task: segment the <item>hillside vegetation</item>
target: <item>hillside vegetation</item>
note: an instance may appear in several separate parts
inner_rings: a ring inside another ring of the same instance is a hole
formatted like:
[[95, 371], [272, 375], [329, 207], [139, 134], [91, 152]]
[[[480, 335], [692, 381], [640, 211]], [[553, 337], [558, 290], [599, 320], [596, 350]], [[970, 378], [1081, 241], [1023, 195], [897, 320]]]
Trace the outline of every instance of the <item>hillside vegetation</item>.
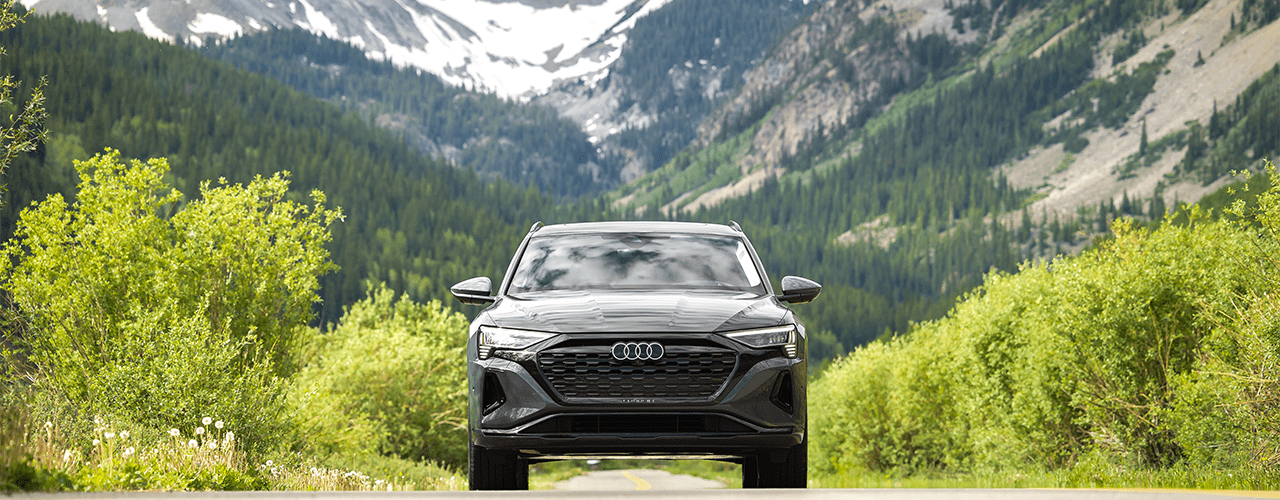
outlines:
[[[832, 288], [831, 305], [814, 305], [804, 318], [827, 336], [831, 350], [851, 349], [889, 331], [904, 332], [909, 320], [937, 319], [957, 294], [972, 288], [992, 268], [1013, 272], [1020, 261], [1076, 252], [1109, 230], [1109, 221], [1120, 214], [1155, 222], [1179, 202], [1170, 185], [1215, 183], [1230, 171], [1259, 168], [1261, 159], [1280, 152], [1275, 110], [1276, 69], [1265, 71], [1231, 103], [1220, 102], [1205, 122], [1189, 122], [1170, 134], [1150, 138], [1139, 147], [1139, 130], [1129, 130], [1178, 51], [1173, 47], [1152, 47], [1138, 34], [1159, 20], [1181, 21], [1205, 6], [1200, 3], [1173, 4], [1151, 0], [1060, 0], [979, 4], [948, 3], [940, 7], [969, 27], [964, 38], [952, 27], [931, 34], [923, 24], [932, 11], [895, 11], [850, 1], [825, 3], [749, 75], [742, 92], [702, 124], [703, 140], [681, 151], [671, 162], [614, 193], [614, 205], [645, 216], [703, 220], [737, 219], [766, 249], [770, 271], [816, 276]], [[1052, 185], [1027, 187], [1010, 181], [998, 167], [1046, 149], [1065, 153], [1049, 170], [1073, 175], [1072, 159], [1101, 131], [1128, 135], [1137, 150], [1106, 175], [1119, 179], [1153, 171], [1153, 164], [1179, 159], [1159, 184], [1060, 212], [1035, 204], [1057, 191]], [[1242, 5], [1225, 43], [1274, 26], [1277, 19], [1259, 4]], [[1130, 57], [1137, 46], [1152, 56], [1098, 76], [1099, 65]]]
[[404, 137], [430, 157], [447, 157], [451, 163], [481, 172], [486, 179], [500, 177], [514, 184], [536, 186], [539, 191], [564, 198], [575, 198], [618, 185], [621, 158], [601, 156], [576, 124], [541, 106], [524, 105], [446, 85], [435, 75], [393, 66], [390, 62], [371, 61], [358, 48], [294, 28], [268, 30], [203, 47], [200, 52], [213, 59], [225, 61], [247, 71], [262, 74], [312, 96], [331, 102], [340, 109], [354, 111], [369, 121]]
[[241, 183], [287, 169], [296, 190], [324, 190], [331, 204], [342, 209], [347, 218], [332, 228], [333, 240], [328, 247], [339, 270], [321, 278], [320, 324], [338, 320], [344, 307], [365, 296], [365, 280], [382, 281], [420, 301], [448, 298], [447, 286], [467, 278], [505, 268], [511, 251], [530, 224], [554, 206], [552, 200], [532, 189], [480, 176], [423, 155], [405, 141], [351, 114], [269, 79], [209, 59], [193, 51], [148, 39], [135, 32], [113, 33], [100, 26], [60, 16], [30, 16], [25, 23], [0, 34], [0, 43], [10, 54], [0, 59], [0, 74], [12, 75], [29, 86], [46, 77], [47, 141], [31, 154], [17, 157], [7, 173], [8, 191], [0, 208], [0, 238], [12, 235], [21, 209], [53, 192], [71, 197], [78, 180], [72, 163], [112, 147], [125, 158], [166, 158], [171, 169], [169, 183], [191, 200], [201, 181], [221, 179]]
[[837, 483], [873, 473], [951, 473], [1048, 474], [1048, 481], [1064, 487], [1124, 483], [1123, 476], [1151, 471], [1236, 471], [1240, 477], [1223, 473], [1183, 474], [1177, 482], [1193, 487], [1274, 488], [1279, 480], [1274, 469], [1280, 459], [1280, 382], [1272, 369], [1280, 350], [1280, 305], [1274, 293], [1280, 276], [1280, 178], [1272, 174], [1266, 192], [1256, 193], [1255, 205], [1236, 200], [1227, 211], [1232, 216], [1213, 221], [1198, 207], [1149, 231], [1124, 220], [1116, 221], [1114, 237], [1079, 256], [1023, 265], [1017, 273], [992, 272], [943, 319], [920, 325], [909, 334], [873, 343], [835, 361], [812, 387], [814, 471]]
[[454, 471], [465, 463], [465, 372], [462, 361], [467, 319], [434, 303], [422, 305], [394, 295], [386, 286], [369, 288], [367, 298], [348, 307], [342, 323], [325, 334], [308, 326], [322, 276], [336, 269], [325, 246], [344, 213], [327, 206], [324, 193], [312, 191], [309, 202], [296, 202], [287, 173], [257, 178], [247, 184], [201, 183], [198, 196], [188, 200], [164, 181], [169, 168], [165, 159], [123, 162], [118, 151], [111, 150], [75, 165], [81, 179], [72, 202], [57, 193], [23, 211], [13, 238], [4, 244], [0, 277], [11, 302], [4, 311], [0, 411], [0, 490], [30, 490], [457, 489], [463, 484]]

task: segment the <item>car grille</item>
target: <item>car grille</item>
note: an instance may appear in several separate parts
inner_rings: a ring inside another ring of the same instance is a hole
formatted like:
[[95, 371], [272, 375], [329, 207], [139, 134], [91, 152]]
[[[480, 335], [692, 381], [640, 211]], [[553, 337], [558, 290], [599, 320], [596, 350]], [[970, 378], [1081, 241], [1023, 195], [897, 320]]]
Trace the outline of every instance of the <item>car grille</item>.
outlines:
[[590, 346], [549, 349], [540, 353], [538, 358], [539, 366], [551, 388], [564, 400], [583, 399], [709, 399], [724, 385], [734, 370], [737, 360], [737, 352], [720, 347], [670, 345], [661, 359], [650, 361], [620, 361], [613, 358], [609, 351], [610, 346]]

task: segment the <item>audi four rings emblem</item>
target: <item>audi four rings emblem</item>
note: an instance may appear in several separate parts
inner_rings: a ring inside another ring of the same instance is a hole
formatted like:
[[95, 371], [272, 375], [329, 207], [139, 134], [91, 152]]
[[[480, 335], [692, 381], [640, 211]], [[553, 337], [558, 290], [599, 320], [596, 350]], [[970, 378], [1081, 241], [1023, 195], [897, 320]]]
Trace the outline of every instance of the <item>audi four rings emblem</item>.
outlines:
[[659, 360], [664, 354], [664, 348], [660, 343], [654, 342], [620, 342], [613, 345], [611, 351], [613, 357], [618, 360]]

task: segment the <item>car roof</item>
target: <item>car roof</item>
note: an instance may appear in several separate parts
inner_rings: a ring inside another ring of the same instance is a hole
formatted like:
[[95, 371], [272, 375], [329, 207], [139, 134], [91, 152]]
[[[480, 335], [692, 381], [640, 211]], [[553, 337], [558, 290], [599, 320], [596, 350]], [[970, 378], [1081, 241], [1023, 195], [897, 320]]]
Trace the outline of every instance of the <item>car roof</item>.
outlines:
[[573, 223], [550, 225], [537, 229], [535, 234], [607, 233], [627, 232], [659, 233], [710, 234], [732, 236], [742, 236], [742, 231], [727, 225], [689, 222], [647, 221], [609, 221], [601, 222]]

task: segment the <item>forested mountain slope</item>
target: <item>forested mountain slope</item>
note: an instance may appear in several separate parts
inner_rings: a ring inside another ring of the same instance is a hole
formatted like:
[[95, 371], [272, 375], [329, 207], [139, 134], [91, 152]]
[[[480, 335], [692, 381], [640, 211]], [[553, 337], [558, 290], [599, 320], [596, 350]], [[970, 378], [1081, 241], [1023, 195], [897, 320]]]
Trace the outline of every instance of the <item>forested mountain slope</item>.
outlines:
[[[826, 359], [889, 332], [906, 332], [911, 322], [939, 316], [992, 267], [1013, 272], [1020, 262], [1080, 248], [1119, 215], [1159, 216], [1174, 194], [1135, 191], [1063, 214], [1043, 212], [1033, 203], [1051, 201], [1049, 188], [1015, 183], [1016, 163], [1053, 149], [1086, 156], [1101, 131], [1122, 129], [1138, 120], [1149, 96], [1160, 92], [1160, 79], [1179, 74], [1185, 53], [1151, 43], [1137, 28], [1165, 18], [1178, 22], [1226, 4], [1241, 9], [1222, 50], [1270, 33], [1275, 25], [1268, 1], [1175, 6], [1151, 0], [1042, 0], [1025, 3], [920, 4], [910, 9], [843, 1], [825, 3], [748, 75], [739, 93], [700, 127], [703, 142], [679, 151], [673, 161], [613, 195], [557, 206], [544, 194], [481, 178], [424, 156], [402, 139], [370, 124], [389, 109], [347, 102], [348, 113], [267, 78], [203, 58], [193, 51], [60, 18], [34, 18], [2, 41], [16, 57], [0, 59], [1, 69], [27, 82], [48, 74], [51, 139], [46, 147], [10, 170], [10, 210], [72, 184], [70, 162], [111, 145], [134, 157], [169, 156], [176, 183], [189, 193], [201, 179], [246, 180], [254, 174], [290, 169], [298, 189], [323, 188], [348, 216], [336, 229], [333, 254], [344, 270], [325, 279], [324, 319], [329, 322], [362, 293], [365, 278], [385, 281], [416, 299], [444, 298], [448, 284], [479, 274], [497, 278], [518, 238], [533, 220], [561, 221], [640, 216], [742, 222], [774, 276], [800, 274], [824, 282], [828, 293], [800, 311], [813, 330], [812, 355]], [[1236, 98], [1211, 105], [1209, 119], [1137, 144], [1113, 178], [1178, 157], [1168, 185], [1202, 183], [1280, 150], [1276, 137], [1279, 72], [1265, 71]], [[265, 57], [258, 62], [278, 66], [278, 77], [341, 103], [342, 63], [335, 69], [324, 58], [300, 64]], [[469, 118], [477, 131], [520, 135], [527, 124], [497, 123], [499, 114], [457, 115], [466, 102], [490, 102], [461, 93], [432, 95], [423, 90], [423, 103], [450, 94], [452, 114], [422, 116]], [[347, 48], [277, 33], [283, 39], [368, 72], [409, 85], [412, 77], [343, 53]], [[1066, 160], [1052, 167], [1070, 173], [1079, 167]], [[1105, 69], [1130, 60], [1121, 72]], [[12, 212], [2, 222], [11, 231]]]
[[490, 177], [501, 176], [515, 184], [533, 184], [542, 192], [565, 197], [576, 197], [619, 185], [620, 158], [601, 155], [577, 125], [542, 106], [520, 103], [446, 84], [434, 75], [410, 68], [400, 68], [387, 61], [371, 61], [362, 50], [347, 43], [312, 34], [299, 28], [281, 30], [273, 28], [199, 48], [205, 55], [272, 78], [348, 111], [352, 110], [381, 127], [404, 136], [428, 156], [443, 156], [454, 164], [476, 170]]
[[697, 124], [725, 98], [732, 96], [750, 69], [765, 57], [777, 40], [816, 7], [817, 3], [798, 0], [675, 0], [637, 20], [616, 60], [599, 79], [564, 80], [533, 101], [551, 107], [580, 124], [604, 150], [625, 154], [629, 161], [623, 180], [628, 181], [665, 163], [695, 138]]
[[[1119, 203], [1124, 192], [1149, 197], [1160, 177], [1171, 172], [1176, 155], [1167, 155], [1163, 166], [1137, 173], [1125, 158], [1138, 151], [1143, 123], [1148, 121], [1150, 141], [1190, 130], [1187, 121], [1195, 119], [1205, 128], [1214, 113], [1280, 60], [1273, 47], [1280, 43], [1276, 1], [1223, 0], [1173, 3], [1150, 0], [1070, 0], [1018, 2], [890, 2], [829, 1], [781, 41], [770, 57], [752, 71], [741, 91], [700, 125], [698, 143], [688, 151], [725, 149], [730, 142], [742, 145], [729, 159], [739, 171], [721, 176], [683, 174], [688, 157], [619, 193], [619, 204], [636, 207], [654, 204], [691, 211], [757, 189], [767, 177], [796, 178], [813, 166], [822, 171], [860, 153], [866, 138], [939, 97], [959, 97], [948, 92], [986, 70], [1003, 75], [1042, 59], [1047, 64], [1075, 64], [1070, 80], [1053, 89], [1017, 89], [1034, 95], [1043, 90], [1078, 107], [1011, 104], [1016, 107], [979, 128], [1021, 127], [1014, 150], [959, 159], [958, 165], [973, 163], [983, 170], [1003, 166], [1015, 187], [1041, 190], [1062, 216], [1109, 198]], [[1187, 186], [1162, 192], [1166, 201], [1193, 199], [1204, 193], [1189, 186], [1213, 179], [1170, 178], [1165, 185], [1186, 181]], [[1065, 56], [1051, 52], [1057, 48], [1075, 50]], [[931, 147], [932, 136], [914, 145]], [[986, 144], [960, 147], [986, 149]], [[887, 112], [884, 119], [867, 120]]]
[[62, 12], [81, 20], [102, 23], [118, 31], [135, 30], [157, 40], [198, 45], [273, 28], [300, 28], [357, 45], [373, 59], [387, 59], [401, 66], [414, 67], [437, 75], [453, 85], [485, 89], [508, 99], [544, 93], [555, 81], [598, 77], [617, 58], [632, 25], [647, 14], [666, 5], [670, 0], [379, 0], [245, 0], [232, 2], [217, 0], [21, 0], [24, 5], [44, 14]]
[[[806, 311], [847, 348], [868, 341], [876, 324], [906, 330], [892, 315], [905, 312], [915, 321], [944, 311], [951, 295], [968, 290], [991, 267], [1013, 271], [1019, 261], [1073, 251], [1106, 232], [1114, 216], [1157, 218], [1177, 202], [1194, 201], [1231, 169], [1253, 168], [1280, 149], [1276, 70], [1280, 52], [1264, 50], [1277, 27], [1275, 2], [1116, 0], [1036, 0], [995, 2], [827, 2], [779, 43], [771, 55], [748, 75], [741, 91], [700, 125], [698, 143], [682, 151], [671, 162], [613, 194], [613, 205], [644, 216], [739, 220], [753, 234], [767, 233], [762, 244], [786, 269], [817, 277], [843, 297]], [[1051, 206], [1061, 191], [1091, 194], [1066, 207]], [[1038, 159], [1045, 171], [1031, 178], [1020, 163]], [[1208, 82], [1230, 96], [1200, 101]], [[1205, 19], [1225, 19], [1220, 31], [1200, 31]], [[1045, 152], [1057, 152], [1057, 161], [1045, 163]]]
[[101, 26], [61, 16], [30, 16], [24, 24], [0, 34], [0, 42], [10, 54], [0, 59], [0, 71], [30, 85], [47, 75], [48, 143], [10, 166], [0, 226], [6, 239], [12, 232], [18, 211], [50, 192], [68, 192], [75, 182], [72, 159], [85, 159], [106, 147], [118, 148], [126, 158], [168, 157], [174, 184], [190, 198], [202, 180], [245, 182], [257, 175], [286, 170], [292, 172], [293, 190], [301, 195], [317, 188], [325, 192], [331, 204], [341, 207], [346, 219], [333, 227], [332, 257], [342, 270], [323, 278], [321, 321], [337, 321], [343, 306], [365, 296], [365, 279], [385, 281], [416, 299], [445, 298], [449, 284], [505, 266], [510, 252], [536, 216], [554, 205], [535, 190], [480, 178], [475, 174], [423, 156], [399, 138], [329, 104], [298, 92], [281, 83], [207, 58], [194, 51], [148, 39], [137, 33], [113, 33]]

